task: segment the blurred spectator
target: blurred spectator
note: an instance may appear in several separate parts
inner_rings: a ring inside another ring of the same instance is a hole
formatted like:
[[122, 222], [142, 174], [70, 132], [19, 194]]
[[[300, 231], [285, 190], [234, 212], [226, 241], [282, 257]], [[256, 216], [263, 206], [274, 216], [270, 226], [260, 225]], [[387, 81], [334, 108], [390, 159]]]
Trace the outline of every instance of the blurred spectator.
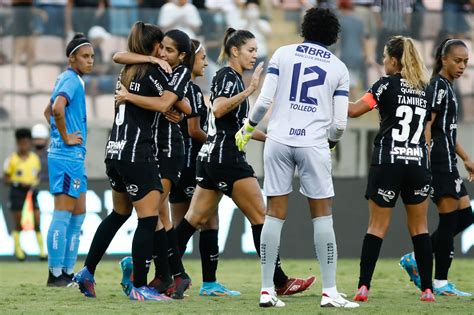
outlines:
[[301, 28], [301, 21], [304, 11], [312, 7], [311, 1], [307, 0], [273, 0], [273, 4], [275, 7], [284, 11], [284, 16], [286, 21], [294, 22], [298, 33], [300, 32]]
[[115, 89], [118, 72], [115, 71], [114, 63], [104, 62], [103, 54], [101, 46], [104, 40], [108, 39], [111, 35], [101, 26], [93, 26], [89, 31], [87, 35], [94, 49], [94, 67], [92, 73], [82, 76], [88, 93], [94, 96], [100, 94], [111, 94]]
[[248, 30], [253, 33], [257, 41], [258, 45], [258, 55], [257, 59], [256, 66], [261, 62], [266, 62], [268, 54], [267, 39], [271, 32], [271, 26], [269, 22], [261, 18], [260, 9], [258, 4], [254, 1], [248, 1], [242, 11], [242, 18], [239, 24], [238, 28]]
[[215, 24], [224, 24], [228, 27], [236, 28], [239, 22], [240, 18], [239, 14], [235, 14], [244, 4], [246, 0], [205, 0], [205, 6], [212, 12], [221, 14], [214, 14]]
[[47, 153], [49, 138], [49, 128], [45, 125], [40, 123], [33, 126], [31, 130], [32, 139], [33, 141], [34, 151], [38, 156], [40, 160], [41, 170], [39, 173], [39, 179], [40, 183], [48, 183], [49, 179], [48, 172], [48, 164]]
[[339, 44], [340, 48], [340, 58], [346, 65], [350, 73], [350, 81], [351, 87], [350, 92], [357, 95], [367, 88], [367, 66], [373, 63], [371, 60], [368, 50], [368, 39], [365, 32], [364, 24], [354, 13], [354, 7], [350, 0], [339, 0], [339, 7], [340, 13], [339, 18], [341, 29]]
[[39, 33], [46, 35], [50, 35], [64, 37], [65, 35], [65, 10], [68, 0], [36, 0], [36, 6], [44, 12], [44, 19], [39, 20]]
[[110, 26], [110, 32], [115, 35], [127, 37], [130, 30], [132, 26], [137, 20], [138, 16], [137, 11], [137, 4], [136, 0], [110, 0], [111, 7], [109, 8]]
[[156, 18], [159, 14], [159, 10], [166, 2], [166, 0], [137, 0], [139, 10], [138, 14], [139, 16], [139, 20], [140, 20], [146, 23], [150, 23], [152, 24], [156, 23]]
[[106, 9], [109, 3], [108, 0], [68, 0], [65, 17], [66, 19], [66, 30], [68, 37], [72, 37], [73, 34], [79, 32], [87, 34], [90, 28], [95, 25], [99, 25], [106, 29], [109, 29], [109, 23], [108, 14], [106, 13]]
[[442, 8], [442, 31], [447, 35], [442, 37], [461, 38], [466, 38], [467, 35], [470, 29], [469, 23], [466, 19], [469, 15], [469, 11], [474, 8], [474, 0], [444, 0]]
[[389, 38], [396, 35], [406, 35], [409, 28], [410, 16], [412, 12], [412, 4], [413, 0], [375, 0], [373, 8], [376, 15], [376, 20], [379, 30], [376, 47], [376, 61], [382, 65], [384, 45]]
[[354, 14], [364, 25], [364, 32], [368, 38], [373, 38], [376, 32], [376, 28], [375, 21], [373, 17], [373, 13], [372, 8], [374, 4], [374, 0], [352, 0], [353, 10]]
[[178, 29], [184, 32], [191, 38], [196, 38], [196, 32], [198, 32], [202, 24], [202, 20], [196, 7], [191, 3], [186, 0], [171, 0], [161, 8], [157, 24], [162, 28], [164, 32], [173, 29]]
[[422, 0], [413, 0], [413, 10], [410, 24], [410, 28], [409, 36], [417, 40], [422, 40], [422, 34], [423, 26], [424, 14], [426, 10]]

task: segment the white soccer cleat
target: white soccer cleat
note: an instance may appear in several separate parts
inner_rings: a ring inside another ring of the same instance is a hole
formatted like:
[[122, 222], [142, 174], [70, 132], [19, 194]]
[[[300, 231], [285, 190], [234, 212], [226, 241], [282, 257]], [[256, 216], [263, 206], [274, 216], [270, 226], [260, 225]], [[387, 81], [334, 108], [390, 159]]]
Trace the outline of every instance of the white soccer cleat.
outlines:
[[355, 308], [359, 307], [359, 304], [357, 303], [352, 302], [345, 299], [343, 294], [339, 293], [339, 296], [336, 298], [332, 298], [325, 294], [322, 295], [322, 297], [320, 305], [322, 307], [329, 307], [348, 308]]
[[266, 291], [262, 291], [260, 297], [259, 307], [284, 307], [285, 305], [285, 303], [278, 299], [275, 294], [271, 294]]

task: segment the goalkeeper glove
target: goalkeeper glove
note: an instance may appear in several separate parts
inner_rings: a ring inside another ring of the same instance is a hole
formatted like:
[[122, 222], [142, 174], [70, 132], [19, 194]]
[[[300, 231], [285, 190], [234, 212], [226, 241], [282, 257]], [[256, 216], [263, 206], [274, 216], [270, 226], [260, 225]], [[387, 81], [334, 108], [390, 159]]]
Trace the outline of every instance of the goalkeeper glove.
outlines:
[[248, 142], [251, 138], [254, 131], [255, 131], [255, 127], [251, 126], [248, 119], [246, 119], [243, 126], [235, 135], [235, 142], [237, 147], [239, 151], [245, 151], [245, 148]]

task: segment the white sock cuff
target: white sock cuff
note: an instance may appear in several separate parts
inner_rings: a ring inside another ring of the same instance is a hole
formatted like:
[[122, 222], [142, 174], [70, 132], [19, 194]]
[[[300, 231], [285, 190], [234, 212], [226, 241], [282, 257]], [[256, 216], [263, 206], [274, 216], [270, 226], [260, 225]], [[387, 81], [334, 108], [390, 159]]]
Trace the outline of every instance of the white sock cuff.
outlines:
[[312, 222], [315, 223], [321, 222], [328, 221], [330, 220], [332, 223], [332, 215], [327, 215], [329, 216], [324, 216], [316, 217], [312, 219]]
[[279, 224], [282, 225], [284, 224], [285, 220], [280, 219], [272, 216], [266, 215], [265, 217], [265, 221], [267, 221], [268, 220]]

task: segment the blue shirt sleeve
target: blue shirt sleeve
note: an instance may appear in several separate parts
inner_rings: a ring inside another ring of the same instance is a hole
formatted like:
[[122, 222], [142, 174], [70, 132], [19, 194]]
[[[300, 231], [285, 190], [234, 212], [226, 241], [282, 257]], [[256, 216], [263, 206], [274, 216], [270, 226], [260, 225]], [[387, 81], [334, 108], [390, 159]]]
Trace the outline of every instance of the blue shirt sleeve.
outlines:
[[60, 95], [66, 98], [67, 102], [67, 107], [71, 102], [71, 101], [74, 97], [77, 90], [77, 82], [72, 78], [67, 78], [59, 88], [57, 95], [58, 96]]

